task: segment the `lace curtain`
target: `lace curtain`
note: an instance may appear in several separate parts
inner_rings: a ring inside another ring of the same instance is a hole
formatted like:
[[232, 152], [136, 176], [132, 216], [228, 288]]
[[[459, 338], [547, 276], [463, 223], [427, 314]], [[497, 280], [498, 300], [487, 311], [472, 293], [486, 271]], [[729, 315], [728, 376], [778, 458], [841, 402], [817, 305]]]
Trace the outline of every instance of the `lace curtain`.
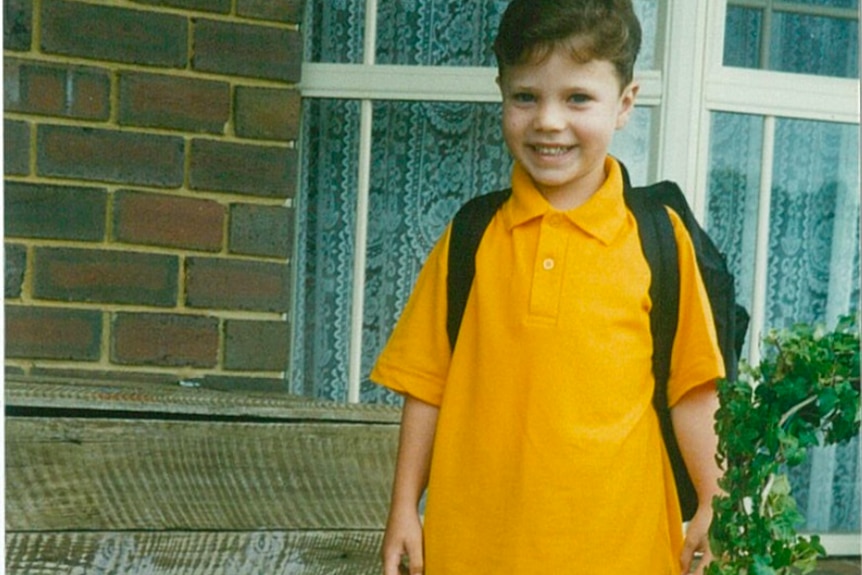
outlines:
[[[835, 324], [837, 317], [859, 310], [859, 135], [857, 126], [778, 118], [776, 124], [774, 164], [769, 217], [769, 244], [767, 270], [766, 326], [781, 328], [800, 322]], [[721, 249], [729, 256], [729, 264], [736, 275], [740, 300], [750, 307], [754, 278], [754, 251], [758, 211], [763, 125], [763, 117], [720, 113], [713, 116], [707, 227]], [[807, 519], [805, 529], [823, 532], [859, 532], [860, 526], [859, 438], [847, 445], [814, 450], [806, 463], [791, 470], [794, 494]]]
[[859, 41], [858, 0], [809, 0], [795, 3], [823, 9], [821, 14], [801, 12], [794, 13], [792, 7], [776, 8], [767, 7], [771, 2], [761, 2], [762, 6], [749, 3], [745, 6], [734, 6], [738, 0], [730, 0], [727, 10], [724, 64], [730, 66], [771, 70], [785, 72], [853, 78], [858, 77]]

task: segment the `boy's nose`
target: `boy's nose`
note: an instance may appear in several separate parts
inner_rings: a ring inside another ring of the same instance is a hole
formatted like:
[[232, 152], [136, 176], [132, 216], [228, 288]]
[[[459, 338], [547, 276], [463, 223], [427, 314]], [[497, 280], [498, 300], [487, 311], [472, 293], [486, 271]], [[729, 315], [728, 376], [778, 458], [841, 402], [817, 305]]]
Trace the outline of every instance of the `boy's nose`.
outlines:
[[564, 114], [559, 105], [555, 103], [544, 103], [537, 107], [534, 122], [535, 129], [545, 131], [560, 130], [564, 124]]

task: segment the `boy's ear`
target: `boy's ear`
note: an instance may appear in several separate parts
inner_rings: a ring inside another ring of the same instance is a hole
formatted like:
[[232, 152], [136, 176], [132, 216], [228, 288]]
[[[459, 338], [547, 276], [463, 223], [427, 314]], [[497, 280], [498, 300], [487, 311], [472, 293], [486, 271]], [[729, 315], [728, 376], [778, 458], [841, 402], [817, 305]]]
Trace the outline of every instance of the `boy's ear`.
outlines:
[[629, 85], [624, 88], [620, 97], [618, 114], [616, 124], [616, 130], [622, 129], [627, 123], [635, 106], [636, 99], [640, 86], [637, 81], [632, 81]]

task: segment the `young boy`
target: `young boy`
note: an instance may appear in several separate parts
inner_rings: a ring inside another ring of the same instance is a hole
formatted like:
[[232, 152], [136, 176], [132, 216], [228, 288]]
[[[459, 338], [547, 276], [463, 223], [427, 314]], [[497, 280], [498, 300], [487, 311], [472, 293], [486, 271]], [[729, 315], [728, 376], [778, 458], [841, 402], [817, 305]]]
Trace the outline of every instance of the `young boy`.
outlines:
[[[505, 12], [495, 44], [503, 103], [503, 133], [514, 160], [512, 195], [491, 220], [476, 254], [476, 272], [455, 348], [451, 351], [446, 329], [447, 230], [424, 265], [408, 304], [372, 374], [372, 379], [405, 395], [399, 454], [383, 553], [385, 575], [396, 575], [405, 561], [411, 574], [446, 575], [622, 574], [666, 575], [689, 571], [695, 552], [704, 554], [697, 573], [710, 560], [707, 532], [712, 516], [710, 501], [718, 491], [713, 418], [717, 403], [713, 381], [724, 374], [708, 303], [685, 227], [672, 215], [681, 275], [679, 322], [672, 358], [669, 398], [678, 441], [702, 502], [684, 537], [674, 483], [654, 408], [649, 308], [650, 271], [641, 251], [636, 222], [624, 205], [621, 167], [607, 152], [614, 132], [627, 124], [639, 88], [631, 75], [640, 42], [640, 29], [629, 0], [513, 0]], [[424, 526], [416, 509], [427, 484], [428, 494]]]

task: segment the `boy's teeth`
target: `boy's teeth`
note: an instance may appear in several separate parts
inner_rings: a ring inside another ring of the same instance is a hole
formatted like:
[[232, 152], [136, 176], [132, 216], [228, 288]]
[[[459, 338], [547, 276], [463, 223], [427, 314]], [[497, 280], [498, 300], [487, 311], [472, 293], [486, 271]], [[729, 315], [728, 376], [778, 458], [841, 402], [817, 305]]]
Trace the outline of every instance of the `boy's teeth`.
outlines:
[[539, 153], [543, 155], [561, 155], [565, 153], [568, 149], [567, 147], [555, 146], [551, 147], [539, 146], [534, 146], [534, 149]]

